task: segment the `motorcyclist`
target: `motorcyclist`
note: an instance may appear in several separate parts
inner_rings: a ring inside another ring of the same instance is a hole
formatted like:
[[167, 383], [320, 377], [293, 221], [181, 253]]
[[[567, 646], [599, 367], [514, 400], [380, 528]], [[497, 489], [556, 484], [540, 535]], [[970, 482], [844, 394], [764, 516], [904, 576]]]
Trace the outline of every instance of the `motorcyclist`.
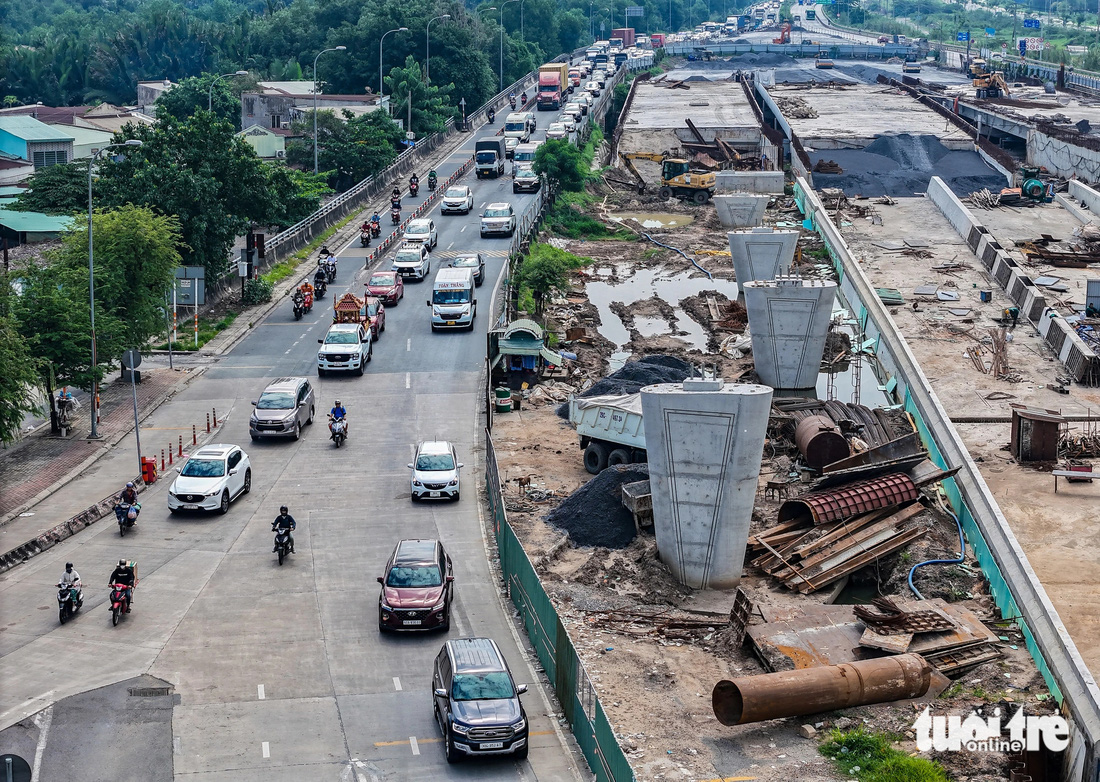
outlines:
[[433, 168], [429, 173], [428, 178], [428, 184], [429, 190], [434, 190], [436, 186], [438, 178], [436, 172]]
[[399, 197], [391, 198], [391, 210], [400, 210], [401, 205], [401, 201]]
[[372, 235], [376, 237], [380, 235], [381, 231], [380, 224], [380, 216], [376, 211], [372, 216], [370, 224]]
[[138, 502], [138, 498], [134, 482], [127, 482], [127, 483], [119, 498], [118, 503], [124, 505], [132, 505]]
[[409, 182], [410, 186], [419, 186], [419, 181], [418, 176], [414, 171], [410, 177]]
[[495, 119], [495, 110], [491, 107], [486, 112], [487, 116], [487, 120], [489, 124], [493, 123]]
[[347, 413], [346, 409], [342, 404], [339, 399], [334, 401], [334, 405], [329, 414], [334, 419], [345, 418]]
[[82, 588], [80, 575], [74, 568], [73, 563], [67, 562], [65, 565], [65, 571], [59, 580], [59, 587], [63, 586], [75, 590], [76, 594], [75, 602], [78, 604], [82, 602]]
[[126, 587], [127, 596], [126, 597], [127, 606], [126, 613], [129, 613], [134, 599], [134, 593], [136, 584], [134, 570], [125, 559], [120, 559], [115, 569], [109, 578], [107, 585], [120, 584]]
[[527, 95], [525, 90], [521, 95], [521, 100], [520, 98], [521, 105], [525, 105], [526, 104], [528, 100]]
[[395, 185], [391, 193], [391, 203], [395, 203], [400, 206], [400, 201], [401, 193], [400, 189]]
[[[291, 531], [288, 541], [290, 549], [290, 552], [294, 553], [295, 547], [292, 531], [296, 529], [296, 522], [293, 517], [289, 514], [287, 505], [280, 506], [280, 513], [272, 523], [272, 531], [283, 530], [287, 530]], [[273, 552], [277, 550], [277, 546], [273, 548]]]

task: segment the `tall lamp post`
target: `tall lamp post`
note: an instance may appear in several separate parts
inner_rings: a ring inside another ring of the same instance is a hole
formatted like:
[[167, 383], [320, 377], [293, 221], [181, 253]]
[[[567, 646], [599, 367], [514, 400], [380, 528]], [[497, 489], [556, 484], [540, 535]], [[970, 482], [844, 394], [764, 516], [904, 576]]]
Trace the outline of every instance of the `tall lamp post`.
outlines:
[[318, 111], [317, 102], [317, 64], [320, 56], [326, 52], [337, 51], [346, 51], [346, 46], [342, 45], [320, 51], [315, 57], [313, 68], [313, 118], [314, 174], [318, 174], [318, 122], [317, 115]]
[[98, 381], [95, 377], [96, 368], [98, 364], [95, 325], [94, 295], [95, 289], [94, 279], [92, 174], [95, 162], [106, 150], [121, 147], [139, 147], [144, 143], [137, 139], [130, 139], [123, 142], [105, 146], [92, 154], [88, 169], [88, 243], [89, 265], [90, 319], [91, 341], [91, 367], [93, 378], [91, 408], [91, 426], [90, 439], [99, 439], [98, 426]]
[[430, 27], [431, 23], [438, 20], [451, 18], [451, 14], [443, 14], [429, 20], [426, 26], [426, 47], [425, 70], [425, 85], [430, 84]]
[[504, 34], [503, 19], [503, 14], [504, 6], [511, 2], [517, 2], [520, 0], [504, 0], [499, 9], [500, 15], [500, 91], [503, 91], [503, 38]]
[[379, 45], [379, 87], [380, 107], [381, 109], [381, 100], [384, 92], [383, 81], [383, 44], [385, 37], [392, 33], [408, 31], [408, 27], [400, 27], [388, 31], [382, 35]]
[[244, 76], [248, 75], [248, 71], [244, 70], [239, 70], [232, 73], [216, 76], [211, 82], [208, 93], [208, 111], [212, 111], [212, 95], [214, 86], [219, 80], [233, 76]]

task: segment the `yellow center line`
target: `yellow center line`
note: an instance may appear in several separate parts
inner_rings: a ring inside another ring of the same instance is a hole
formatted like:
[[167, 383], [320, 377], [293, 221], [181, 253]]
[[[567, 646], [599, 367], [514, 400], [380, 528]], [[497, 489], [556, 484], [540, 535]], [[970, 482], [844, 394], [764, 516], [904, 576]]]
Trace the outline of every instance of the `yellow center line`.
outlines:
[[[381, 747], [409, 745], [410, 741], [406, 739], [402, 740], [381, 742], [375, 742], [373, 746]], [[436, 743], [442, 742], [442, 738], [437, 737], [435, 738], [417, 738], [417, 744]], [[553, 731], [531, 731], [528, 736], [535, 736], [552, 735]], [[712, 780], [711, 782], [724, 782], [721, 780]], [[746, 780], [756, 779], [754, 778], [743, 778]]]

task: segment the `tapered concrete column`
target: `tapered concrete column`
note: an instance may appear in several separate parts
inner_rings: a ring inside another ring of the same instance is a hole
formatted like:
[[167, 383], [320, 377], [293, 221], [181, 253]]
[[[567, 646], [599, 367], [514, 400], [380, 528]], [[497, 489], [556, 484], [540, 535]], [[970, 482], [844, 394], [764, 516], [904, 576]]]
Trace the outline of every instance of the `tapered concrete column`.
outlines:
[[730, 231], [727, 235], [738, 284], [743, 296], [745, 283], [755, 280], [772, 280], [781, 275], [787, 275], [792, 264], [799, 235], [797, 231], [777, 231], [768, 227], [756, 227], [748, 230]]
[[695, 588], [733, 588], [739, 583], [746, 549], [772, 395], [772, 389], [762, 385], [724, 384], [722, 380], [689, 379], [680, 384], [662, 384], [644, 387], [641, 392], [657, 545], [662, 560], [680, 582]]
[[713, 196], [712, 200], [721, 223], [726, 228], [732, 229], [749, 228], [761, 225], [766, 209], [771, 197], [767, 195], [760, 195], [744, 193], [736, 194], [722, 194]]
[[816, 385], [837, 286], [833, 281], [803, 279], [799, 277], [779, 277], [770, 281], [750, 281], [743, 285], [756, 372], [761, 381], [777, 389], [794, 389], [811, 388]]

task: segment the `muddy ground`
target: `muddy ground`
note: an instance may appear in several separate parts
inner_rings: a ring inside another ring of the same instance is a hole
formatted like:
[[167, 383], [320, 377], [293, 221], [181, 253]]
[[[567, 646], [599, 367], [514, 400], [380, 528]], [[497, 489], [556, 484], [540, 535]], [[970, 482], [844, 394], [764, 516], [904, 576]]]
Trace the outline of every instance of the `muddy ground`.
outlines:
[[[714, 718], [709, 693], [719, 680], [765, 672], [749, 645], [733, 645], [726, 621], [734, 598], [729, 592], [691, 590], [676, 583], [658, 556], [652, 530], [642, 530], [625, 549], [575, 547], [564, 532], [545, 521], [551, 510], [592, 478], [584, 469], [576, 433], [554, 410], [569, 395], [608, 373], [613, 343], [600, 335], [597, 308], [586, 298], [585, 285], [598, 268], [612, 268], [611, 279], [627, 281], [635, 270], [658, 263], [674, 273], [695, 268], [683, 256], [642, 241], [578, 241], [555, 239], [555, 243], [596, 261], [574, 278], [572, 291], [550, 304], [547, 323], [579, 358], [568, 379], [531, 390], [520, 411], [495, 416], [493, 434], [509, 517], [557, 608], [639, 780], [705, 780], [740, 777], [779, 782], [848, 780], [816, 751], [831, 728], [867, 727], [897, 734], [899, 750], [916, 752], [911, 725], [926, 703], [890, 704], [736, 727], [724, 727]], [[979, 706], [1029, 704], [1028, 713], [1049, 713], [1051, 701], [1017, 630], [1000, 621], [977, 564], [969, 551], [963, 564], [924, 567], [914, 579], [926, 597], [941, 597], [972, 609], [1001, 637], [1003, 658], [963, 675], [932, 703], [933, 713], [966, 715]], [[709, 333], [707, 351], [692, 349], [677, 338], [669, 303], [653, 298], [611, 308], [631, 334], [626, 349], [635, 357], [665, 352], [696, 364], [715, 364], [727, 380], [752, 377], [752, 357], [734, 358], [714, 352], [725, 337], [744, 330], [744, 309], [716, 291], [708, 296], [719, 309], [717, 321], [704, 293], [677, 305]], [[912, 563], [951, 556], [959, 549], [955, 523], [943, 514], [926, 511], [920, 519], [929, 531], [907, 549], [853, 575], [848, 589], [864, 600], [879, 594], [912, 598], [905, 580]], [[712, 208], [676, 205], [667, 211], [698, 211], [694, 224], [650, 235], [688, 252], [726, 250], [725, 237]], [[791, 464], [790, 443], [772, 440], [766, 448], [753, 520], [753, 532], [773, 526], [780, 501], [763, 497], [767, 478], [788, 473]], [[955, 753], [936, 756], [955, 780], [1006, 779], [1006, 755]], [[824, 601], [823, 594], [793, 594], [766, 575], [749, 569], [741, 584], [755, 603], [781, 605]], [[693, 619], [701, 625], [688, 630], [662, 629], [663, 618], [612, 621], [610, 613], [623, 610]], [[803, 232], [801, 269], [807, 276], [827, 274], [817, 240]], [[665, 319], [669, 333], [644, 338], [633, 325], [638, 317]], [[733, 278], [729, 255], [697, 255], [713, 273]], [[632, 195], [624, 203], [608, 197], [607, 208], [657, 211]], [[767, 214], [770, 223], [795, 221], [784, 198]], [[566, 330], [582, 326], [585, 338], [566, 343]], [[803, 723], [817, 727], [817, 738], [803, 738], [798, 730]], [[846, 348], [840, 340], [830, 348], [838, 353]]]

